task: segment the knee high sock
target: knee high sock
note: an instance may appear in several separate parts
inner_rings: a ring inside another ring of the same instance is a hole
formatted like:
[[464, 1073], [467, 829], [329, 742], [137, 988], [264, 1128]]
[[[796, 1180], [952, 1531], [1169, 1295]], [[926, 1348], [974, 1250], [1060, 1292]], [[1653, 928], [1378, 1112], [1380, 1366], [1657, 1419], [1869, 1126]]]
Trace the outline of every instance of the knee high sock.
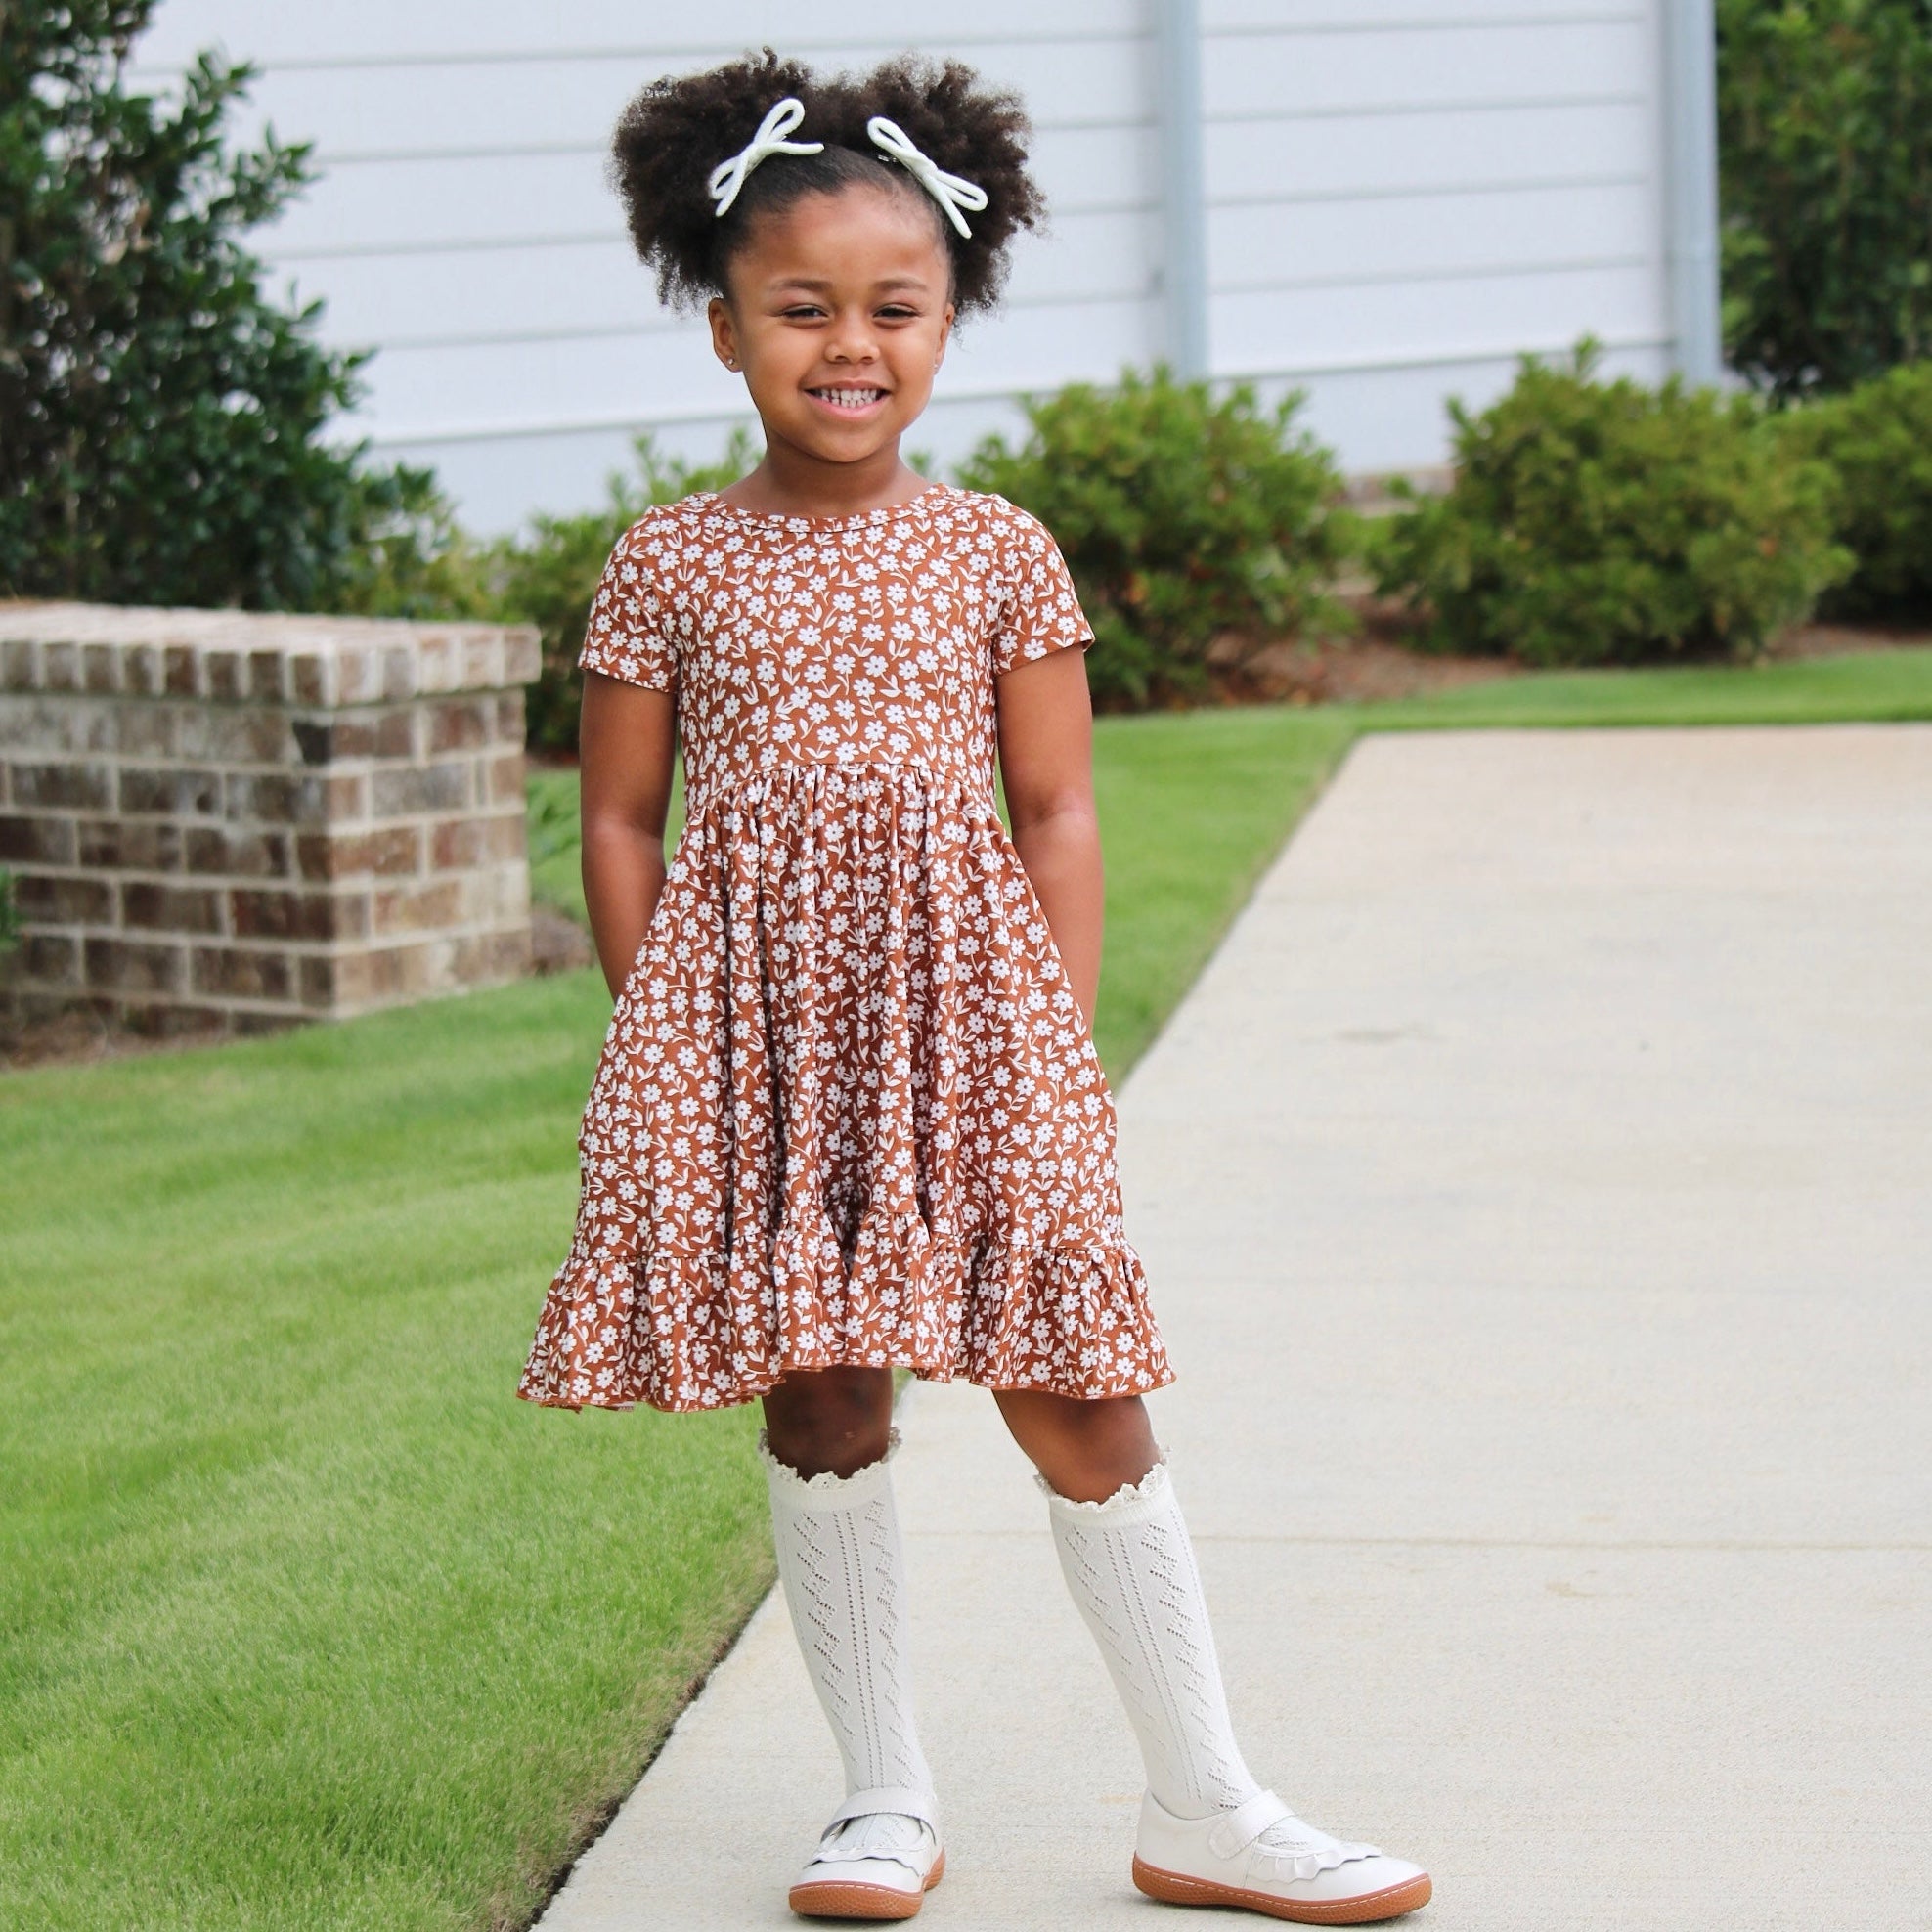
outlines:
[[1093, 1635], [1137, 1736], [1151, 1792], [1167, 1811], [1183, 1818], [1200, 1818], [1242, 1804], [1258, 1792], [1234, 1737], [1199, 1574], [1164, 1463], [1158, 1463], [1142, 1481], [1099, 1505], [1069, 1501], [1039, 1479], [1047, 1496], [1054, 1537], [1069, 1589]]
[[[767, 1471], [780, 1577], [799, 1646], [839, 1747], [849, 1799], [861, 1793], [909, 1794], [931, 1804], [933, 1780], [913, 1725], [907, 1654], [903, 1560], [888, 1465], [900, 1442], [895, 1428], [885, 1457], [845, 1478], [824, 1474], [807, 1480], [774, 1458], [761, 1432], [758, 1450]], [[881, 1801], [866, 1810], [891, 1813], [893, 1804]]]

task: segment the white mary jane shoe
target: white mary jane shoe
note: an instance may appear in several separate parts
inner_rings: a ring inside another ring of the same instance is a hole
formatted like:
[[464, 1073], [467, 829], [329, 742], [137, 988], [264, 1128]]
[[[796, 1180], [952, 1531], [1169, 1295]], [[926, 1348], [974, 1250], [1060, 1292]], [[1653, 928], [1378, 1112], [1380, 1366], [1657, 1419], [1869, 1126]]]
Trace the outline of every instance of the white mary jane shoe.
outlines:
[[788, 1893], [791, 1910], [804, 1917], [884, 1920], [909, 1919], [919, 1911], [924, 1897], [944, 1876], [944, 1857], [930, 1798], [910, 1790], [866, 1790], [850, 1797], [827, 1825], [816, 1852]]
[[1301, 1822], [1274, 1793], [1264, 1791], [1236, 1808], [1197, 1821], [1175, 1818], [1147, 1793], [1140, 1814], [1132, 1876], [1138, 1890], [1167, 1903], [1243, 1908], [1281, 1919], [1317, 1924], [1358, 1924], [1397, 1917], [1428, 1902], [1431, 1880], [1417, 1865], [1383, 1855], [1374, 1846], [1340, 1842]]

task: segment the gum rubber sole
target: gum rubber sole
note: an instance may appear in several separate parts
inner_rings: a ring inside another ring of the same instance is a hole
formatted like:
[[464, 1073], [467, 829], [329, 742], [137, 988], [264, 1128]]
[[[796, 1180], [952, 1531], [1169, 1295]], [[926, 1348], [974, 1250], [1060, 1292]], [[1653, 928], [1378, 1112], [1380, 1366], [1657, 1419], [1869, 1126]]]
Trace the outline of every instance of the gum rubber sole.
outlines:
[[908, 1894], [887, 1887], [841, 1881], [796, 1884], [789, 1893], [790, 1908], [799, 1916], [881, 1921], [909, 1919], [919, 1912], [925, 1893], [939, 1884], [944, 1872], [944, 1854], [942, 1849], [920, 1891]]
[[1182, 1905], [1237, 1907], [1284, 1920], [1316, 1924], [1356, 1924], [1376, 1922], [1403, 1915], [1429, 1902], [1432, 1888], [1427, 1875], [1358, 1897], [1330, 1900], [1294, 1901], [1257, 1891], [1194, 1878], [1157, 1868], [1135, 1856], [1132, 1868], [1133, 1884], [1145, 1895], [1164, 1902]]

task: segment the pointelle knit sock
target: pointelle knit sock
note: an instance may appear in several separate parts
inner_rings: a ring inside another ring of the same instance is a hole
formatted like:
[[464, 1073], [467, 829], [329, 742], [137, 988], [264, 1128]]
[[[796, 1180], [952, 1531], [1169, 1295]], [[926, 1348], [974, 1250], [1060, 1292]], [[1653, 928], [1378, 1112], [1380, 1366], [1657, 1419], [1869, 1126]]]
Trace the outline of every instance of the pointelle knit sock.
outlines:
[[1202, 1587], [1187, 1532], [1164, 1460], [1140, 1481], [1099, 1504], [1069, 1501], [1036, 1477], [1048, 1500], [1053, 1533], [1068, 1588], [1095, 1639], [1139, 1742], [1150, 1791], [1164, 1808], [1181, 1819], [1199, 1819], [1243, 1805], [1260, 1791], [1235, 1739]]
[[758, 1450], [767, 1472], [780, 1578], [799, 1646], [836, 1741], [844, 1770], [849, 1817], [856, 1799], [867, 1813], [902, 1812], [931, 1820], [934, 1782], [914, 1726], [907, 1655], [903, 1559], [889, 1469], [900, 1438], [892, 1430], [886, 1456], [846, 1478], [824, 1473], [807, 1480], [773, 1457], [762, 1432]]

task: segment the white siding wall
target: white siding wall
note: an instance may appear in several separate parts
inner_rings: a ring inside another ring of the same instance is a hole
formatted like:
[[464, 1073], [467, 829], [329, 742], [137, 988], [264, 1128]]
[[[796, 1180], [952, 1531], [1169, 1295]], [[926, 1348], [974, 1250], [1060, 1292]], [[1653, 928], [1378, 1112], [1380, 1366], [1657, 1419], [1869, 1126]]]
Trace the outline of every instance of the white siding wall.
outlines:
[[1214, 373], [1309, 388], [1309, 423], [1339, 448], [1350, 469], [1395, 469], [1441, 460], [1446, 394], [1481, 403], [1510, 382], [1517, 351], [1564, 349], [1588, 329], [1606, 344], [1605, 366], [1656, 378], [1668, 365], [1661, 39], [1655, 0], [1613, 6], [1528, 0], [1202, 0], [1203, 132], [1208, 210], [1209, 344]]
[[[1053, 233], [1019, 244], [1007, 310], [962, 334], [916, 443], [946, 461], [1012, 415], [1012, 393], [1113, 373], [1161, 353], [1159, 127], [1148, 0], [978, 0], [972, 5], [851, 0], [824, 28], [784, 0], [720, 0], [704, 11], [648, 0], [165, 0], [140, 60], [157, 81], [208, 44], [259, 65], [250, 116], [315, 145], [324, 179], [261, 243], [301, 295], [326, 298], [329, 339], [379, 347], [359, 427], [387, 452], [433, 462], [481, 528], [593, 500], [637, 427], [657, 426], [671, 445], [708, 454], [743, 413], [742, 390], [710, 357], [700, 326], [659, 312], [601, 174], [608, 129], [627, 95], [654, 73], [701, 66], [766, 41], [834, 66], [863, 63], [911, 44], [960, 55], [1030, 100]], [[1204, 0], [1202, 64], [1212, 363], [1216, 372], [1309, 384], [1314, 421], [1354, 469], [1428, 464], [1443, 454], [1443, 394], [1486, 395], [1508, 378], [1513, 350], [1563, 346], [1587, 326], [1647, 374], [1666, 357], [1657, 0], [1608, 8], [1501, 0]]]

